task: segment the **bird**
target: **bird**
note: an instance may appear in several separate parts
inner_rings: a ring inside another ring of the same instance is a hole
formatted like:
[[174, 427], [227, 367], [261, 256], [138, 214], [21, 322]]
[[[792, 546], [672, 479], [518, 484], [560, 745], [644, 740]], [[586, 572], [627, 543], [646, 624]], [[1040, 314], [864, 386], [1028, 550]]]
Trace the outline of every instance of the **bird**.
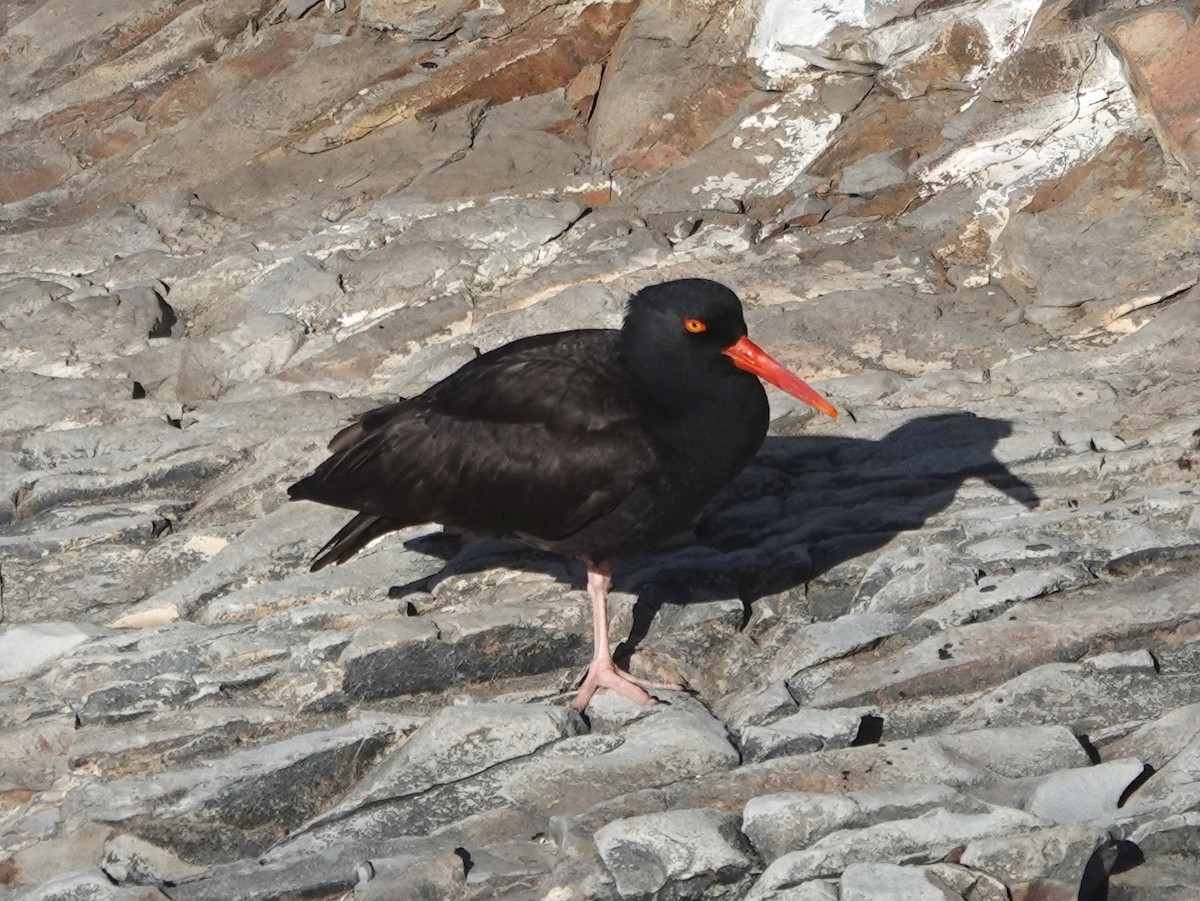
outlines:
[[579, 558], [585, 564], [593, 624], [594, 655], [571, 705], [582, 713], [599, 687], [641, 704], [656, 703], [646, 688], [679, 688], [641, 679], [616, 666], [609, 646], [608, 593], [612, 584], [610, 559], [622, 553], [653, 548], [685, 531], [719, 491], [743, 469], [763, 443], [769, 427], [768, 399], [760, 378], [833, 418], [837, 408], [749, 339], [741, 301], [733, 290], [713, 280], [693, 278], [648, 285], [631, 296], [620, 329], [581, 329], [523, 337], [479, 355], [418, 395], [361, 413], [329, 442], [330, 455], [310, 474], [288, 487], [289, 497], [356, 511], [356, 515], [315, 554], [310, 570], [344, 563], [376, 538], [401, 528], [431, 522], [468, 534], [514, 539], [535, 548]]

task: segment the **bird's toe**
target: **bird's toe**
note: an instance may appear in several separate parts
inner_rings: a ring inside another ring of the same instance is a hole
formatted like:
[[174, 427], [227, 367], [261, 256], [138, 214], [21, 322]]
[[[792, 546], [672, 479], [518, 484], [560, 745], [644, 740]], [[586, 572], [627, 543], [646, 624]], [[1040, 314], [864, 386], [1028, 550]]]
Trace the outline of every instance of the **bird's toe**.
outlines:
[[571, 706], [582, 713], [598, 688], [605, 688], [615, 692], [639, 705], [656, 704], [657, 700], [646, 692], [646, 688], [657, 688], [670, 689], [679, 687], [638, 679], [610, 662], [606, 665], [593, 663], [580, 686], [576, 698]]

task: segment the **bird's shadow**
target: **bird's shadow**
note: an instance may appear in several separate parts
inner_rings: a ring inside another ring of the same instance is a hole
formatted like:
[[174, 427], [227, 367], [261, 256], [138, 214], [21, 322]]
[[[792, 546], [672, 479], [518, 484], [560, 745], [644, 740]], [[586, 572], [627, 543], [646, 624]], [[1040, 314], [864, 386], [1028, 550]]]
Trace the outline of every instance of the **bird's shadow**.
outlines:
[[[613, 562], [616, 588], [638, 593], [630, 634], [614, 654], [619, 660], [628, 658], [648, 635], [663, 603], [681, 604], [704, 597], [737, 595], [749, 612], [755, 600], [807, 584], [845, 562], [886, 545], [901, 533], [916, 530], [951, 504], [965, 481], [977, 479], [1031, 510], [1040, 502], [1036, 491], [996, 458], [996, 444], [1013, 432], [1010, 422], [961, 412], [913, 418], [878, 439], [826, 436], [768, 437], [754, 462], [710, 504], [691, 535], [661, 551], [628, 555]], [[447, 562], [432, 576], [389, 590], [393, 598], [431, 589], [442, 579], [499, 565], [563, 577], [562, 557], [533, 551], [511, 542], [472, 541], [443, 533], [411, 539], [406, 546]], [[842, 609], [808, 610], [819, 618], [834, 618]], [[582, 586], [582, 564], [569, 578]]]

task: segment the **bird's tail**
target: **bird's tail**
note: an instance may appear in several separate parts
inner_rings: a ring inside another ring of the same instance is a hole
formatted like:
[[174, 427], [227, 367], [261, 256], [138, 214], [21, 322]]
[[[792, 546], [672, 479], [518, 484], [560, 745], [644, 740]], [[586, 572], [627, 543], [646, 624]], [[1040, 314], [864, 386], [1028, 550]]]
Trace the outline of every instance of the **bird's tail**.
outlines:
[[401, 521], [371, 514], [361, 513], [353, 518], [322, 547], [311, 562], [310, 571], [317, 571], [331, 564], [339, 564], [344, 563], [373, 540], [402, 527]]

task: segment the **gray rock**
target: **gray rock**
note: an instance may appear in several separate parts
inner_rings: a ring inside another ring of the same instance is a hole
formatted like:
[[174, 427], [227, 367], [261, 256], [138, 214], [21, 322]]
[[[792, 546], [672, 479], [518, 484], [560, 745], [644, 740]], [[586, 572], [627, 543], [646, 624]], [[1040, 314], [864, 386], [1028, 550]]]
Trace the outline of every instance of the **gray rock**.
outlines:
[[128, 378], [101, 377], [84, 379], [57, 377], [17, 371], [0, 372], [0, 440], [5, 448], [11, 449], [30, 433], [55, 425], [61, 428], [95, 425], [104, 425], [172, 410], [171, 405], [132, 399], [132, 381]]
[[553, 869], [558, 857], [553, 845], [543, 839], [515, 839], [470, 849], [471, 872], [466, 876], [469, 885], [486, 885], [493, 891], [514, 890], [530, 882], [531, 878], [547, 874]]
[[937, 742], [950, 753], [963, 756], [1005, 778], [1020, 778], [1032, 775], [1040, 775], [1052, 770], [1065, 769], [1087, 763], [1087, 756], [1072, 733], [1063, 727], [1045, 726], [992, 728], [941, 736]]
[[222, 657], [220, 639], [231, 630], [208, 630], [191, 623], [180, 623], [132, 634], [116, 633], [80, 647], [60, 661], [48, 677], [55, 689], [71, 702], [77, 713], [86, 723], [124, 720], [157, 710], [181, 705], [199, 693], [198, 675], [213, 668]]
[[199, 691], [198, 681], [192, 677], [172, 674], [165, 674], [143, 681], [122, 681], [112, 682], [82, 696], [76, 703], [76, 713], [81, 725], [91, 725], [101, 723], [116, 723], [138, 718], [148, 713], [180, 707], [186, 703], [197, 698]]
[[[1086, 765], [1089, 760], [1072, 733], [1060, 727], [1018, 730], [986, 730], [958, 737], [962, 741], [931, 737], [782, 758], [695, 777], [657, 788], [634, 791], [597, 805], [585, 814], [552, 822], [555, 835], [565, 847], [576, 848], [589, 833], [612, 819], [672, 808], [745, 804], [756, 796], [796, 790], [831, 795], [880, 787], [879, 795], [866, 795], [868, 809], [886, 810], [895, 783], [946, 785], [969, 789], [1024, 775], [1045, 774], [1061, 768]], [[969, 813], [980, 809], [971, 801], [966, 808]]]
[[781, 652], [791, 672], [786, 680], [793, 697], [804, 698], [803, 689], [797, 691], [803, 671], [826, 661], [838, 659], [862, 648], [870, 646], [903, 627], [906, 619], [900, 615], [884, 613], [866, 613], [862, 614], [848, 614], [831, 622], [819, 622], [803, 627]]
[[[1122, 850], [1111, 842], [1097, 852], [1101, 857], [1100, 863], [1105, 871], [1110, 873], [1108, 882], [1113, 896], [1123, 893], [1132, 898], [1146, 898], [1159, 897], [1183, 900], [1194, 894], [1200, 880], [1192, 851], [1200, 815], [1195, 810], [1144, 822], [1129, 832], [1129, 838], [1146, 858], [1144, 863], [1125, 873], [1116, 873], [1114, 865], [1119, 858], [1112, 852]], [[1136, 861], [1125, 859], [1121, 863], [1131, 863]]]
[[48, 791], [56, 781], [67, 773], [68, 754], [76, 727], [75, 716], [66, 709], [47, 715], [38, 716], [16, 726], [8, 726], [0, 734], [0, 784], [9, 789]]
[[884, 860], [909, 859], [937, 860], [945, 856], [954, 848], [982, 838], [1028, 832], [1046, 825], [1045, 821], [1021, 812], [1003, 808], [975, 814], [953, 813], [936, 807], [917, 818], [892, 821], [873, 826], [834, 832], [818, 840], [807, 848], [783, 855], [770, 864], [756, 883], [748, 898], [766, 898], [777, 889], [817, 878], [824, 878], [841, 873], [854, 864]]
[[849, 797], [803, 793], [787, 793], [755, 797], [748, 801], [744, 810], [744, 831], [767, 864], [789, 852], [810, 844], [815, 838], [856, 822], [860, 816], [859, 806]]
[[1123, 756], [1140, 751], [1145, 762], [1159, 770], [1200, 736], [1200, 703], [1192, 703], [1170, 711], [1150, 722], [1145, 723], [1126, 736], [1117, 739], [1106, 749], [1110, 755]]
[[1030, 796], [1026, 809], [1030, 812], [1056, 822], [1065, 823], [1093, 821], [1102, 823], [1117, 818], [1125, 793], [1144, 775], [1145, 767], [1139, 760], [1113, 760], [1085, 770], [1065, 770], [1046, 776]]
[[236, 386], [277, 372], [282, 369], [303, 343], [307, 328], [300, 319], [287, 314], [276, 313], [249, 316], [229, 332], [187, 340], [174, 393], [185, 403], [194, 405], [220, 396]]
[[976, 584], [979, 574], [978, 569], [949, 548], [939, 545], [925, 545], [915, 549], [899, 548], [880, 555], [871, 565], [855, 593], [853, 611], [899, 612], [926, 606]]
[[961, 863], [965, 866], [988, 873], [1009, 885], [1029, 882], [1038, 878], [1059, 879], [1069, 883], [1078, 881], [1094, 850], [1110, 837], [1106, 830], [1095, 826], [1061, 825], [1050, 828], [1039, 829], [1020, 835], [978, 839], [970, 842], [961, 856]]
[[1004, 577], [985, 577], [958, 592], [941, 603], [921, 614], [912, 625], [916, 629], [939, 629], [981, 621], [999, 616], [1012, 604], [1084, 585], [1095, 578], [1085, 566], [1076, 564], [1056, 567], [1048, 571], [1031, 570]]
[[614, 880], [621, 898], [663, 898], [726, 895], [722, 888], [710, 889], [740, 883], [755, 864], [740, 830], [738, 816], [711, 810], [674, 810], [669, 812], [619, 820], [598, 830], [595, 837], [597, 850]]
[[491, 768], [504, 761], [530, 756], [543, 747], [577, 734], [584, 728], [580, 717], [569, 708], [507, 704], [473, 704], [447, 708], [433, 717], [414, 733], [403, 746], [385, 760], [326, 817], [336, 817], [361, 806], [404, 796], [416, 796], [433, 786], [462, 780]]
[[[1051, 306], [1073, 306], [1098, 298], [1129, 297], [1133, 292], [1150, 293], [1156, 290], [1175, 291], [1185, 276], [1195, 277], [1189, 268], [1158, 274], [1145, 260], [1123, 254], [1101, 234], [1090, 233], [1088, 242], [1079, 243], [1079, 225], [1069, 204], [1064, 207], [1016, 216], [1005, 230], [997, 249], [1006, 256], [1006, 269], [1023, 283], [1038, 286], [1037, 303]], [[1116, 200], [1112, 214], [1146, 234], [1160, 233], [1158, 240], [1171, 241], [1167, 235], [1176, 229], [1186, 227], [1187, 215], [1171, 222], [1160, 222], [1142, 196], [1134, 194]]]
[[405, 855], [387, 858], [373, 858], [360, 865], [356, 872], [358, 879], [354, 887], [354, 897], [366, 901], [390, 901], [395, 898], [416, 901], [438, 901], [461, 892], [465, 883], [464, 858], [453, 851], [446, 851], [436, 856]]
[[1010, 893], [1005, 883], [987, 873], [948, 863], [935, 863], [922, 867], [931, 880], [939, 881], [951, 890], [957, 892], [968, 901], [1008, 901]]
[[[239, 523], [235, 531], [237, 540], [232, 542], [219, 535], [199, 533], [193, 537], [202, 562], [181, 577], [170, 582], [141, 601], [128, 606], [123, 614], [109, 622], [115, 628], [137, 628], [199, 615], [206, 603], [252, 582], [277, 580], [282, 576], [294, 577], [300, 585], [320, 583], [319, 575], [304, 573], [299, 561], [311, 549], [313, 530], [329, 527], [341, 517], [309, 505], [276, 506], [250, 523]], [[403, 575], [406, 569], [397, 566], [398, 574]], [[423, 566], [419, 574], [427, 575]]]
[[67, 276], [95, 271], [112, 262], [115, 257], [125, 257], [149, 250], [168, 251], [157, 230], [140, 219], [132, 209], [126, 207], [109, 209], [90, 219], [72, 225], [7, 235], [0, 239], [0, 269], [10, 272], [37, 271]]
[[[463, 616], [440, 616], [435, 620], [409, 618], [371, 623], [360, 628], [340, 658], [345, 671], [345, 692], [352, 698], [368, 700], [418, 692], [441, 690], [466, 681], [542, 672], [580, 663], [587, 655], [583, 639], [577, 634], [538, 625], [547, 619], [536, 606], [505, 605]], [[512, 648], [522, 649], [517, 655]]]
[[[370, 301], [376, 291], [384, 298], [391, 298], [394, 289], [404, 293], [405, 285], [394, 286], [389, 279], [379, 276], [362, 286], [364, 310], [350, 309], [344, 320], [348, 335], [336, 334], [336, 342], [325, 336], [316, 336], [300, 348], [276, 378], [274, 385], [320, 387], [346, 394], [362, 394], [363, 388], [347, 380], [369, 378], [378, 371], [396, 371], [396, 381], [402, 376], [409, 384], [425, 377], [429, 361], [420, 353], [442, 352], [443, 342], [465, 329], [472, 319], [470, 300], [460, 292], [422, 304], [404, 305], [397, 310], [391, 303], [381, 311]], [[247, 384], [241, 391], [250, 392], [255, 384]], [[373, 391], [384, 391], [384, 385], [372, 386]], [[389, 266], [391, 259], [382, 261], [381, 266]]]
[[[1079, 657], [1094, 643], [1099, 646], [1112, 631], [1136, 620], [1140, 629], [1173, 629], [1189, 615], [1188, 600], [1192, 576], [1163, 589], [1137, 593], [1137, 601], [1109, 585], [1104, 591], [1021, 604], [1009, 609], [1007, 616], [944, 631], [897, 652], [857, 666], [852, 671], [810, 674], [809, 678], [824, 677], [816, 690], [788, 683], [794, 695], [802, 696], [807, 704], [818, 706], [853, 703], [869, 691], [871, 698], [894, 697], [919, 683], [927, 693], [938, 683], [956, 692], [977, 680], [996, 680], [1048, 661], [1070, 649]], [[1009, 650], [1000, 658], [993, 651], [999, 645]], [[1065, 622], [1072, 624], [1069, 632], [1058, 627]]]
[[539, 248], [561, 235], [584, 212], [584, 207], [573, 201], [531, 200], [498, 200], [490, 204], [447, 215], [421, 220], [410, 233], [432, 241], [462, 241], [470, 250], [487, 251], [487, 257], [478, 269], [478, 278], [489, 282], [534, 260]]
[[766, 726], [748, 726], [741, 730], [739, 742], [744, 762], [750, 763], [785, 755], [796, 754], [850, 746], [859, 735], [866, 717], [878, 718], [878, 709], [861, 707], [831, 710], [805, 709], [772, 722]]
[[147, 885], [178, 882], [202, 872], [203, 868], [183, 861], [169, 851], [133, 835], [119, 834], [105, 843], [100, 865], [106, 876], [118, 885], [130, 884]]
[[4, 682], [27, 678], [47, 669], [64, 654], [86, 641], [107, 634], [107, 630], [86, 624], [66, 622], [43, 622], [14, 626], [0, 635], [0, 682]]
[[289, 717], [280, 711], [261, 705], [242, 704], [226, 706], [207, 705], [161, 714], [151, 714], [139, 720], [137, 729], [111, 729], [104, 726], [78, 727], [70, 747], [69, 764], [74, 770], [95, 773], [106, 779], [132, 774], [156, 765], [176, 766], [227, 753], [287, 727]]
[[[282, 314], [305, 323], [319, 323], [322, 327], [330, 325], [344, 295], [341, 277], [311, 256], [301, 254], [283, 258], [254, 278], [237, 293], [247, 307], [239, 318], [249, 323], [263, 317]], [[287, 319], [279, 319], [281, 324], [290, 324]], [[263, 328], [263, 336], [273, 333]], [[275, 320], [263, 319], [264, 324]]]
[[[57, 608], [59, 616], [95, 621], [109, 618], [112, 605], [124, 605], [145, 593], [145, 581], [153, 581], [157, 574], [141, 565], [145, 548], [168, 531], [173, 517], [187, 503], [171, 499], [115, 509], [102, 504], [95, 508], [79, 507], [70, 511], [81, 515], [78, 526], [68, 525], [60, 532], [38, 530], [43, 520], [29, 521], [29, 533], [2, 540], [10, 563], [9, 573], [8, 613], [14, 622], [33, 620], [47, 607]], [[61, 568], [43, 572], [39, 571], [50, 554]], [[97, 517], [88, 523], [89, 513]]]
[[357, 877], [355, 865], [332, 853], [315, 853], [302, 858], [294, 858], [284, 861], [242, 860], [210, 867], [200, 874], [182, 879], [170, 887], [172, 901], [224, 901], [231, 898], [262, 901], [292, 894], [317, 898], [344, 895], [354, 887]]
[[773, 901], [839, 901], [840, 894], [837, 880], [812, 880], [793, 886], [789, 886], [773, 890], [767, 896]]
[[898, 162], [894, 150], [862, 157], [843, 169], [841, 177], [838, 182], [838, 189], [843, 193], [853, 195], [869, 194], [904, 182], [908, 176], [907, 169]]
[[1161, 816], [1170, 813], [1183, 813], [1193, 809], [1200, 800], [1200, 739], [1194, 737], [1183, 747], [1127, 800], [1122, 810], [1126, 816], [1144, 816], [1151, 813]]
[[507, 780], [503, 792], [517, 806], [546, 816], [576, 814], [599, 802], [638, 788], [657, 786], [737, 766], [738, 756], [721, 724], [697, 704], [655, 708], [612, 735], [589, 735], [573, 738], [556, 746], [553, 753], [532, 761]]
[[947, 887], [934, 873], [924, 868], [903, 866], [887, 863], [853, 863], [843, 872], [840, 883], [840, 901], [946, 901], [959, 901], [963, 896]]
[[[1011, 890], [986, 871], [933, 860], [964, 843], [1019, 894], [1074, 897], [1092, 828], [1138, 840], [1148, 862], [1124, 874], [1099, 850], [1111, 895], [1144, 901], [1196, 897], [1200, 643], [1194, 640], [1200, 531], [1197, 365], [1200, 354], [1196, 177], [1170, 161], [1190, 139], [1164, 115], [1187, 92], [1139, 63], [1134, 45], [1186, 49], [1190, 20], [1174, 11], [1117, 9], [1111, 22], [1054, 4], [808, 4], [589, 4], [568, 15], [541, 6], [369, 0], [352, 28], [329, 3], [78, 4], [32, 0], [3, 6], [0, 74], [12, 111], [0, 123], [0, 523], [5, 625], [120, 623], [0, 683], [4, 895], [130, 896], [144, 879], [177, 899], [404, 896], [612, 901], [619, 889], [597, 850], [596, 832], [646, 815], [745, 809], [744, 826], [785, 878], [762, 894], [808, 901], [901, 892], [1001, 901]], [[618, 560], [612, 631], [636, 672], [689, 684], [650, 709], [599, 694], [583, 731], [560, 697], [587, 656], [589, 625], [576, 565], [471, 541], [448, 563], [433, 527], [390, 534], [345, 565], [309, 574], [305, 561], [350, 514], [286, 500], [285, 486], [323, 459], [325, 442], [355, 413], [425, 389], [483, 350], [527, 334], [618, 325], [625, 299], [648, 281], [713, 277], [738, 290], [754, 340], [833, 398], [844, 414], [826, 422], [783, 392], [768, 388], [772, 438], [681, 546]], [[703, 873], [664, 881], [658, 895], [745, 896], [756, 862], [725, 886]], [[354, 706], [378, 696], [392, 713], [362, 714]], [[1134, 97], [1163, 121], [1149, 133]]]
[[168, 897], [157, 888], [149, 886], [115, 886], [101, 873], [86, 871], [75, 871], [57, 877], [44, 883], [36, 888], [19, 896], [24, 901], [165, 901]]
[[473, 331], [481, 349], [486, 350], [525, 335], [542, 331], [561, 331], [584, 327], [619, 327], [625, 298], [606, 285], [590, 283], [559, 289], [529, 305], [511, 312], [504, 310], [484, 318]]
[[1123, 816], [1119, 806], [1128, 789], [1144, 776], [1144, 766], [1139, 760], [1126, 759], [1102, 762], [1093, 766], [1066, 769], [1025, 780], [1015, 780], [981, 789], [977, 796], [993, 802], [1025, 810], [1053, 823], [1068, 824], [1082, 823], [1099, 824], [1109, 823]]
[[837, 830], [867, 826], [883, 820], [909, 818], [936, 808], [954, 808], [966, 812], [982, 812], [983, 807], [948, 786], [893, 783], [874, 788], [840, 795], [794, 792], [759, 796], [750, 799], [745, 805], [743, 830], [767, 864], [792, 851], [801, 849]]
[[1098, 654], [1086, 659], [1084, 664], [1094, 670], [1105, 672], [1136, 673], [1147, 674], [1158, 672], [1158, 668], [1155, 658], [1148, 650], [1142, 650], [1116, 651]]
[[[144, 447], [61, 464], [48, 473], [32, 474], [19, 506], [21, 516], [30, 516], [56, 505], [129, 500], [161, 486], [169, 486], [172, 491], [186, 491], [229, 470], [245, 457], [245, 452], [233, 449], [228, 446], [189, 441], [184, 447], [169, 439], [149, 449]], [[168, 499], [179, 508], [190, 505], [168, 495]], [[144, 436], [152, 443], [158, 430], [158, 425]]]
[[286, 829], [299, 825], [341, 793], [371, 765], [406, 721], [383, 715], [363, 715], [345, 725], [236, 751], [213, 763], [154, 774], [129, 776], [104, 783], [91, 783], [70, 796], [70, 816], [87, 819], [98, 818], [125, 825], [132, 834], [167, 849], [187, 861], [210, 862], [242, 856], [235, 849], [256, 845], [259, 853], [279, 839]]
[[159, 380], [149, 377], [147, 360], [154, 350], [165, 351], [177, 322], [176, 314], [164, 298], [168, 290], [159, 281], [148, 284], [122, 286], [114, 291], [89, 287], [70, 292], [31, 309], [35, 304], [19, 296], [0, 323], [7, 338], [6, 349], [0, 352], [0, 370], [21, 371], [73, 378], [99, 377], [140, 378], [152, 384]]
[[791, 223], [800, 220], [819, 220], [828, 212], [831, 207], [830, 203], [823, 198], [807, 193], [798, 196], [780, 211], [779, 218], [782, 223]]
[[447, 708], [431, 719], [382, 764], [377, 776], [362, 782], [340, 802], [308, 823], [265, 856], [273, 862], [321, 856], [352, 866], [373, 855], [386, 856], [388, 848], [407, 855], [416, 839], [442, 829], [454, 829], [456, 822], [513, 808], [503, 793], [505, 781], [538, 760], [537, 751], [582, 728], [581, 720], [569, 708], [505, 704], [481, 704]]
[[746, 251], [757, 242], [759, 235], [759, 227], [757, 222], [744, 221], [736, 224], [723, 224], [703, 225], [690, 235], [675, 243], [673, 252], [683, 258], [695, 260], [718, 259]]
[[798, 710], [798, 706], [787, 689], [786, 683], [779, 681], [763, 687], [751, 685], [727, 694], [714, 706], [714, 710], [738, 735], [748, 727], [769, 723]]
[[462, 885], [468, 858], [477, 850], [485, 848], [497, 835], [532, 835], [541, 825], [510, 809], [500, 809], [468, 815], [446, 827], [415, 836], [374, 836], [366, 841], [344, 841], [323, 846], [286, 842], [264, 857], [215, 866], [175, 887], [173, 892], [190, 901], [214, 901], [236, 897], [269, 899], [292, 893], [321, 897], [326, 894], [341, 895], [349, 891], [381, 894], [386, 897], [405, 897], [406, 875], [419, 897], [443, 898]]
[[[1082, 735], [1103, 736], [1106, 729], [1153, 719], [1172, 706], [1196, 700], [1189, 680], [1159, 675], [1154, 669], [1123, 671], [1118, 668], [1096, 668], [1090, 660], [1082, 663], [1051, 663], [1036, 667], [987, 691], [977, 700], [967, 705], [955, 719], [956, 725], [967, 728], [1053, 722], [1066, 724]], [[1044, 706], [1045, 697], [1055, 697], [1055, 710], [1049, 713]]]
[[163, 236], [163, 240], [173, 251], [186, 253], [207, 250], [217, 245], [237, 225], [204, 203], [193, 193], [183, 190], [169, 190], [140, 200], [136, 205], [137, 212]]

